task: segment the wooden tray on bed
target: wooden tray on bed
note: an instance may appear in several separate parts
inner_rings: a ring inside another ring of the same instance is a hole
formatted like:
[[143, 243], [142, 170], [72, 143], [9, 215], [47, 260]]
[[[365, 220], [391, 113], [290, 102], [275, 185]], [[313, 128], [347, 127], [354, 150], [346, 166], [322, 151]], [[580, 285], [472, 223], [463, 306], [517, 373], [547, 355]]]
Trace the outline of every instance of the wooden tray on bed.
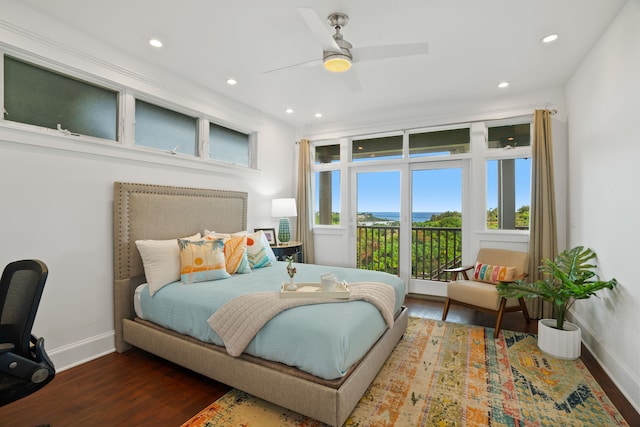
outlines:
[[286, 290], [287, 282], [283, 282], [281, 286], [280, 297], [283, 298], [324, 298], [347, 299], [350, 297], [350, 292], [345, 282], [338, 282], [334, 291], [324, 291], [320, 283], [318, 282], [306, 282], [296, 283], [297, 289], [292, 291]]

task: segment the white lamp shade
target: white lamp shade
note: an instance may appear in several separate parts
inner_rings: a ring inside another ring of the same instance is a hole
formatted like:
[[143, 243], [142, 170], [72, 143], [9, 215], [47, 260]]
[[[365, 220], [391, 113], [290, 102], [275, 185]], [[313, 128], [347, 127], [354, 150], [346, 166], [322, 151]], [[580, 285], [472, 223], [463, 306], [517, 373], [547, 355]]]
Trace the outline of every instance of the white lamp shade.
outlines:
[[282, 198], [278, 199], [272, 199], [272, 216], [280, 218], [281, 217], [293, 217], [297, 216], [297, 212], [295, 200], [294, 198]]

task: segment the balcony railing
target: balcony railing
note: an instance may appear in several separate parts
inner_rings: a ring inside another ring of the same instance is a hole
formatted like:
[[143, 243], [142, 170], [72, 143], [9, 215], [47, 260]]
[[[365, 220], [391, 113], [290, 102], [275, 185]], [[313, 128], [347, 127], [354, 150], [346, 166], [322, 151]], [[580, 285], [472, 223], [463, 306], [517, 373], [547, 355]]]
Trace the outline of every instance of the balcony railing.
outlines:
[[[439, 281], [447, 281], [451, 280], [451, 274], [444, 271], [445, 269], [459, 267], [462, 259], [462, 249], [461, 228], [412, 227], [411, 264], [411, 272], [412, 278]], [[398, 275], [399, 256], [399, 226], [382, 226], [378, 225], [368, 226], [357, 226], [357, 252], [356, 263], [358, 268], [387, 272]]]

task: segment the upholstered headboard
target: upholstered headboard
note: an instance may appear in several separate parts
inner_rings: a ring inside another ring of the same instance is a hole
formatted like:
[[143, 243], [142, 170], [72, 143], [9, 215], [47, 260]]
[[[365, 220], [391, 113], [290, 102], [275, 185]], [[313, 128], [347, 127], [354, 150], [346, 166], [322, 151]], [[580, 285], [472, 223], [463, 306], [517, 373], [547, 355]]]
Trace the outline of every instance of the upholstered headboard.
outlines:
[[133, 292], [136, 286], [145, 281], [142, 262], [134, 241], [144, 239], [161, 240], [201, 233], [206, 229], [221, 232], [234, 232], [247, 229], [247, 193], [243, 192], [152, 185], [115, 182], [114, 187], [113, 223], [114, 265], [114, 303], [115, 343], [117, 351], [125, 351], [128, 347], [122, 337], [122, 319], [132, 319], [135, 315], [133, 309]]

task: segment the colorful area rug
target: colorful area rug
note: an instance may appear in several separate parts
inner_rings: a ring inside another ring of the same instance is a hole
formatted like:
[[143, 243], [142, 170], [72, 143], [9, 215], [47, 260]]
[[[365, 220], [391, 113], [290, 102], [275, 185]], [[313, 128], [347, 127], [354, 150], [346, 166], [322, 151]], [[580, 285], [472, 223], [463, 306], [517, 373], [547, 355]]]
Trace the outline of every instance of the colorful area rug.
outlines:
[[[407, 332], [381, 370], [346, 422], [345, 426], [554, 426], [628, 426], [581, 361], [568, 361], [553, 358], [544, 354], [537, 348], [535, 335], [504, 330], [498, 340], [493, 339], [493, 329], [415, 318], [410, 318]], [[228, 426], [259, 427], [280, 426], [311, 427], [323, 424], [269, 403], [237, 390], [232, 390], [186, 423], [181, 427]]]

